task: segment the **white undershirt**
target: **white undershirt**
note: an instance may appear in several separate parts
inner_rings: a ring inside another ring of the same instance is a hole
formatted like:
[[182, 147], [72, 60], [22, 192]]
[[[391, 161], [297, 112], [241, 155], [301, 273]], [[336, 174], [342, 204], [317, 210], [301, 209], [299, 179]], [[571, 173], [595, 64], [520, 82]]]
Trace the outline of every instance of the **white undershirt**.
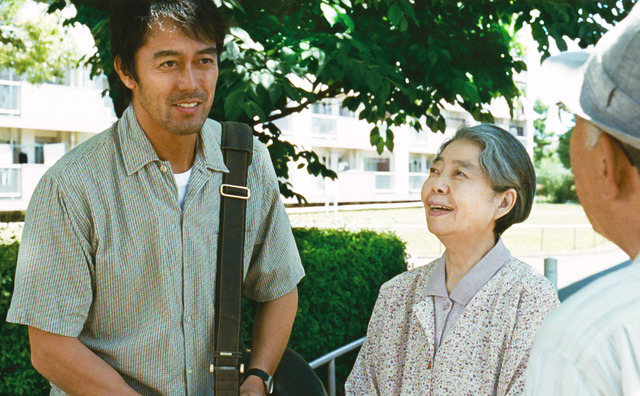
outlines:
[[183, 173], [174, 174], [175, 181], [177, 186], [179, 203], [181, 208], [183, 207], [184, 198], [185, 198], [190, 177], [191, 173], [191, 168], [189, 170]]

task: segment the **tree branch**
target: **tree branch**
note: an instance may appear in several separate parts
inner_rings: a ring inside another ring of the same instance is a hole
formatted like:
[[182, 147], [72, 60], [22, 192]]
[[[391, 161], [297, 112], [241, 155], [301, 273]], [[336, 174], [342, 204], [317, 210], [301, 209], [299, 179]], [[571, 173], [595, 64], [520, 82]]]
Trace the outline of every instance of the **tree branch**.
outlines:
[[280, 113], [271, 115], [262, 123], [270, 122], [287, 116], [299, 112], [303, 110], [311, 104], [315, 103], [325, 98], [333, 96], [341, 87], [341, 83], [337, 82], [329, 86], [327, 90], [321, 91], [315, 94], [313, 100], [307, 100], [297, 106], [293, 107], [285, 107]]

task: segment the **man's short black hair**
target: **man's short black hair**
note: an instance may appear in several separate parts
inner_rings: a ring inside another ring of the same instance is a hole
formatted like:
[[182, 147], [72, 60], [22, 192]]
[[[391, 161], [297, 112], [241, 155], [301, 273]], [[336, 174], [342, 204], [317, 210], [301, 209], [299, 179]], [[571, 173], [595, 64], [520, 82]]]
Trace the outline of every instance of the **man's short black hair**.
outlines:
[[200, 41], [211, 41], [215, 42], [217, 53], [220, 54], [228, 28], [228, 23], [212, 0], [113, 0], [110, 16], [111, 53], [114, 60], [120, 58], [120, 64], [123, 71], [137, 80], [134, 58], [136, 53], [146, 42], [150, 29], [159, 23], [169, 22], [180, 28], [190, 38]]

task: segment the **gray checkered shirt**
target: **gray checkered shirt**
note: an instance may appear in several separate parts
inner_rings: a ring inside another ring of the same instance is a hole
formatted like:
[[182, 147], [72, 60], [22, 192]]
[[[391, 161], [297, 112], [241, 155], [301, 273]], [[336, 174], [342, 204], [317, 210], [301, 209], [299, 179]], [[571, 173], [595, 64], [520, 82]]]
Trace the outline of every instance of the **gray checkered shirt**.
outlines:
[[[213, 394], [213, 376], [207, 371], [213, 352], [214, 297], [220, 200], [219, 187], [226, 171], [220, 148], [221, 125], [208, 119], [199, 136], [196, 156], [183, 209], [179, 205], [176, 185], [169, 162], [159, 160], [150, 142], [138, 124], [133, 108], [129, 106], [121, 119], [109, 129], [70, 151], [47, 172], [38, 185], [28, 209], [18, 261], [14, 293], [7, 321], [28, 325], [53, 333], [75, 337], [118, 371], [132, 387], [143, 394], [190, 395]], [[279, 197], [277, 180], [266, 148], [256, 140], [248, 180], [251, 191], [247, 212], [244, 295], [256, 301], [270, 301], [289, 293], [304, 275], [288, 218]], [[52, 394], [63, 393], [54, 387]]]

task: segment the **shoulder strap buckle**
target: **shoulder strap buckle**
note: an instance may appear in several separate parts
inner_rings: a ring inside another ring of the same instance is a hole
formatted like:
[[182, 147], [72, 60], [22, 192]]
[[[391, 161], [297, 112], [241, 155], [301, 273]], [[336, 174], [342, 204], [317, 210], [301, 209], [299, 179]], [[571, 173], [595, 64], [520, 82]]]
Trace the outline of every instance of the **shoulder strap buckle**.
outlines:
[[220, 187], [220, 193], [223, 197], [240, 199], [243, 200], [248, 200], [250, 197], [250, 190], [248, 187], [229, 184], [222, 184]]

